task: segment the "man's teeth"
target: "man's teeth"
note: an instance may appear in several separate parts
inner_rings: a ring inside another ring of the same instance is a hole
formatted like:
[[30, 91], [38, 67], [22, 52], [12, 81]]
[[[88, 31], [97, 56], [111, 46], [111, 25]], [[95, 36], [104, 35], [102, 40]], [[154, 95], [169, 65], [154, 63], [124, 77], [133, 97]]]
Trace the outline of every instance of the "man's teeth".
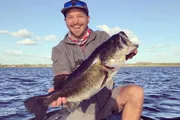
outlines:
[[81, 27], [79, 26], [77, 26], [72, 28], [77, 29]]

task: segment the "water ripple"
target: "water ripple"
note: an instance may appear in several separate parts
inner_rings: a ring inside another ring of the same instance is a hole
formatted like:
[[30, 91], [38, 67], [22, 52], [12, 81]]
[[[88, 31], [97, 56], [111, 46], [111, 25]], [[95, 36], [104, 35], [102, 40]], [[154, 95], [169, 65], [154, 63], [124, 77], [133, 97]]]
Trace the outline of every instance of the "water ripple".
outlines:
[[[116, 85], [133, 84], [131, 83], [137, 84], [143, 87], [145, 91], [145, 96], [143, 112], [142, 114], [156, 120], [166, 120], [164, 119], [179, 117], [180, 115], [180, 88], [180, 67], [123, 67], [117, 74], [114, 78]], [[0, 68], [0, 80], [1, 84], [0, 91], [0, 120], [24, 120], [30, 118], [31, 116], [26, 110], [23, 105], [23, 101], [29, 97], [36, 95], [42, 94], [46, 94], [48, 89], [52, 86], [52, 82], [53, 74], [51, 68]]]

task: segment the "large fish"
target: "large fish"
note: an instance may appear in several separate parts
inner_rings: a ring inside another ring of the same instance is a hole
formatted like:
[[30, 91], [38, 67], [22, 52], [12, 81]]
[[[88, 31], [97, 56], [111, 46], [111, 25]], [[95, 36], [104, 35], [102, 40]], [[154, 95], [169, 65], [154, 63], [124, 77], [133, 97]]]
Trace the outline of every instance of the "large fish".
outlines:
[[95, 49], [92, 53], [87, 59], [83, 61], [81, 65], [64, 80], [62, 82], [61, 89], [57, 90], [54, 91], [46, 95], [37, 96], [29, 98], [25, 100], [24, 104], [26, 108], [30, 113], [34, 113], [37, 120], [42, 120], [45, 115], [48, 108], [48, 107], [52, 101], [57, 100], [58, 97], [66, 97], [68, 102], [67, 106], [72, 107], [74, 102], [75, 103], [79, 103], [84, 100], [89, 98], [94, 95], [98, 92], [104, 87], [106, 86], [106, 83], [110, 81], [120, 68], [125, 63], [126, 59], [126, 55], [130, 54], [132, 52], [136, 49], [137, 49], [138, 45], [131, 43], [128, 38], [124, 32], [118, 32], [120, 33], [114, 35]]

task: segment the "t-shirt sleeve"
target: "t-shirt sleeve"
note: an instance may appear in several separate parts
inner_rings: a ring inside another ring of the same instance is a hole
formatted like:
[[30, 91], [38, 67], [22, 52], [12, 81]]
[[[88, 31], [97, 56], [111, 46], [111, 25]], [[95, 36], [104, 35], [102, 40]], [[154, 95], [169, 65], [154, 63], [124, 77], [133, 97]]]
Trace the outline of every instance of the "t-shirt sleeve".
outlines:
[[60, 74], [66, 74], [71, 73], [71, 70], [69, 62], [67, 55], [62, 49], [55, 47], [53, 47], [52, 52], [52, 58], [51, 58], [53, 62], [52, 67], [53, 71], [55, 75]]

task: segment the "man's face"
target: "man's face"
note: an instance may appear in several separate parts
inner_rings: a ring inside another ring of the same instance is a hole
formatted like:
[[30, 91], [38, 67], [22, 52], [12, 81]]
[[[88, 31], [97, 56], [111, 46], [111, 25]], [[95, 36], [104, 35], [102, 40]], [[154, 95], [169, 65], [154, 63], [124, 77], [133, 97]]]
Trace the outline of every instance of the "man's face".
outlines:
[[66, 16], [65, 21], [67, 26], [71, 33], [73, 37], [77, 39], [81, 39], [84, 35], [87, 32], [85, 31], [88, 25], [90, 18], [91, 17], [87, 16], [85, 12], [80, 9], [76, 8], [73, 8], [69, 10], [68, 11], [66, 14]]

